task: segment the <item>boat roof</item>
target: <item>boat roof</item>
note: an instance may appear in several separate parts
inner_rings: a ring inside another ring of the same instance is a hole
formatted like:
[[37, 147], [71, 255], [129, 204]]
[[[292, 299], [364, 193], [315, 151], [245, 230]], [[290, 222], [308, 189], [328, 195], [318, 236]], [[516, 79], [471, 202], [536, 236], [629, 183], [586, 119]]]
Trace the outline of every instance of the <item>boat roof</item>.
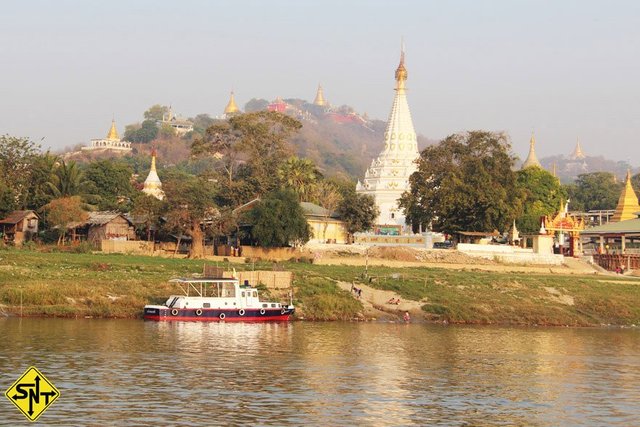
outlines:
[[212, 277], [203, 277], [201, 278], [174, 278], [169, 280], [169, 282], [178, 283], [200, 283], [221, 282], [230, 282], [228, 283], [238, 282], [238, 279], [234, 278]]

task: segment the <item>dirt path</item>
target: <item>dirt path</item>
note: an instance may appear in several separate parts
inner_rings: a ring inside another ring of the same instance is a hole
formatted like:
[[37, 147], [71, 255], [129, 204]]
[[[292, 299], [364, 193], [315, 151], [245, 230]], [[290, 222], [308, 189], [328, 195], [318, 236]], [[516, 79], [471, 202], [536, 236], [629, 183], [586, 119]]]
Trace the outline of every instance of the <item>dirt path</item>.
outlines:
[[[364, 316], [368, 318], [385, 319], [391, 319], [396, 320], [402, 317], [405, 311], [407, 311], [416, 317], [422, 313], [421, 307], [426, 301], [418, 301], [401, 299], [401, 296], [391, 291], [376, 289], [363, 284], [358, 284], [357, 287], [362, 289], [362, 293], [359, 299], [362, 303], [364, 308]], [[356, 299], [357, 297], [352, 290], [352, 284], [347, 282], [336, 282], [341, 289], [351, 292]], [[389, 304], [390, 299], [399, 300], [399, 304]]]
[[313, 262], [316, 264], [323, 265], [340, 265], [363, 266], [367, 263], [371, 266], [385, 266], [397, 268], [406, 267], [419, 267], [438, 268], [458, 270], [473, 270], [503, 272], [534, 273], [549, 274], [547, 273], [560, 274], [601, 274], [589, 264], [581, 260], [575, 259], [570, 259], [564, 266], [525, 266], [491, 263], [493, 264], [475, 264], [443, 263], [411, 261], [403, 261], [373, 258], [369, 258], [368, 261], [363, 258], [357, 257], [322, 257]]

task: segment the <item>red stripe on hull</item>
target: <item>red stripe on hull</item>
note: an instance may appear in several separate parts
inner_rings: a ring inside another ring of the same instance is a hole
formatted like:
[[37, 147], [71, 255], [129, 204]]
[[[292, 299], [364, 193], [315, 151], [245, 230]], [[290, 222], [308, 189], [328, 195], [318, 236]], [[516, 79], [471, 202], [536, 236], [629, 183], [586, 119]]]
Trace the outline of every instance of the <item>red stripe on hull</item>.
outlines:
[[281, 321], [288, 321], [291, 316], [287, 314], [285, 315], [271, 316], [267, 317], [263, 316], [257, 317], [228, 317], [224, 319], [220, 319], [219, 317], [207, 317], [185, 316], [170, 316], [148, 315], [144, 315], [144, 320], [163, 321], [187, 321], [210, 322], [258, 322]]

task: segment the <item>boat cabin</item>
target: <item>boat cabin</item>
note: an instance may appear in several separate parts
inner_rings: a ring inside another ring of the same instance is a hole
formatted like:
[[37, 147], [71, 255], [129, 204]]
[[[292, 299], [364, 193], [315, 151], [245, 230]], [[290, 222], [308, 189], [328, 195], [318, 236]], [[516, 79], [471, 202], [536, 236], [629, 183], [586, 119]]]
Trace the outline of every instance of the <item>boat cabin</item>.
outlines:
[[190, 309], [225, 308], [231, 309], [236, 308], [281, 308], [281, 304], [273, 302], [260, 302], [259, 297], [258, 290], [247, 284], [242, 286], [237, 279], [229, 278], [201, 278], [197, 279], [183, 278], [171, 279], [170, 283], [177, 283], [183, 291], [183, 295], [171, 295], [165, 303], [166, 307], [179, 309], [192, 308]]

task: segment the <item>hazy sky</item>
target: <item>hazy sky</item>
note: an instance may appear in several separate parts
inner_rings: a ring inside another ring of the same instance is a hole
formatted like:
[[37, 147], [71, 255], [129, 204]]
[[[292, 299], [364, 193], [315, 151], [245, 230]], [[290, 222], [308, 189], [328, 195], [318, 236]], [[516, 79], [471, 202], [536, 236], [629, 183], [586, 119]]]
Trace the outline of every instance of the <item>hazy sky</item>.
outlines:
[[585, 152], [640, 165], [640, 1], [423, 1], [170, 1], [33, 1], [3, 1], [0, 22], [0, 133], [29, 137], [55, 149], [106, 136], [113, 114], [122, 134], [125, 124], [139, 121], [145, 109], [155, 103], [170, 104], [185, 117], [203, 113], [220, 116], [232, 88], [241, 107], [252, 97], [272, 99], [278, 96], [313, 100], [318, 82], [323, 84], [326, 98], [334, 105], [348, 104], [374, 118], [386, 119], [392, 104], [395, 69], [399, 58], [400, 38], [405, 37], [409, 100], [416, 130], [429, 138], [441, 138], [453, 132], [475, 129], [504, 130], [511, 135], [515, 153], [525, 158], [531, 131], [535, 130], [539, 157], [571, 152], [578, 136]]

